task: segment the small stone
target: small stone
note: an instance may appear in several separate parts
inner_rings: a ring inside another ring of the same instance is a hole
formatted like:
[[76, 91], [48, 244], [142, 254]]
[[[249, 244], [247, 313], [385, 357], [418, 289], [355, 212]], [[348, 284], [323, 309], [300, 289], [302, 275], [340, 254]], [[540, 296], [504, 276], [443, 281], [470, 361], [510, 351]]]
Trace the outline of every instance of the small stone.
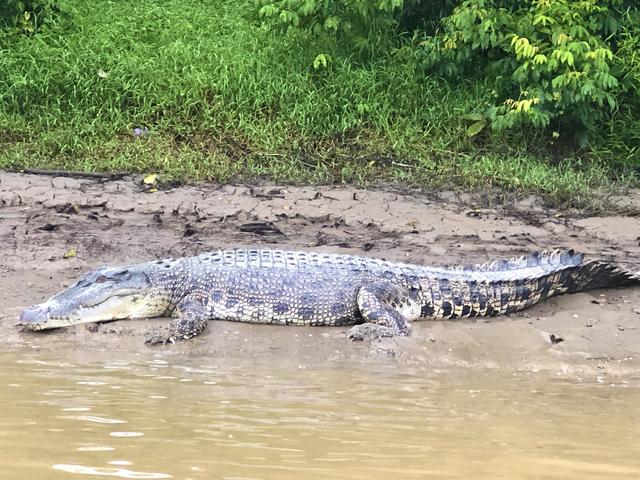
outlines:
[[549, 339], [552, 344], [555, 344], [563, 342], [564, 340], [563, 338], [552, 333], [552, 334], [549, 335]]
[[145, 127], [137, 127], [133, 129], [132, 134], [135, 137], [145, 137], [149, 135], [149, 130]]
[[90, 332], [95, 333], [100, 329], [98, 328], [100, 328], [98, 323], [88, 323], [90, 324], [86, 324], [85, 328]]

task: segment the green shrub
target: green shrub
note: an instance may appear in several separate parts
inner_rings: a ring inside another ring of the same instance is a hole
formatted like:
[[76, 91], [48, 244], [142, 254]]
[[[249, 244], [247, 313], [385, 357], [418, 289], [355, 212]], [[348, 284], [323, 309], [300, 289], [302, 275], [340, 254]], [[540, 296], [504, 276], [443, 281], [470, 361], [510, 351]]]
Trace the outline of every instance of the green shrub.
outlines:
[[434, 35], [441, 29], [441, 19], [450, 16], [453, 10], [460, 2], [460, 0], [414, 0], [411, 2], [406, 2], [402, 11], [398, 18], [399, 30], [402, 32], [407, 32], [420, 31], [425, 32], [429, 35]]
[[[330, 38], [341, 40], [347, 47], [358, 53], [371, 52], [385, 36], [379, 33], [395, 26], [405, 4], [412, 4], [420, 0], [259, 0], [255, 0], [260, 18], [273, 28], [285, 30], [293, 29], [311, 33], [316, 37]], [[314, 64], [314, 68], [326, 67], [331, 57], [326, 53], [318, 52]]]
[[619, 0], [463, 0], [443, 22], [444, 32], [421, 43], [426, 49], [429, 64], [449, 75], [458, 74], [465, 70], [481, 71], [494, 87], [498, 103], [482, 112], [497, 131], [519, 126], [543, 128], [551, 126], [554, 131], [569, 130], [584, 132], [593, 127], [602, 117], [603, 108], [616, 108], [616, 96], [622, 87], [613, 70], [615, 45], [624, 31], [621, 24], [623, 8], [632, 9], [631, 2]]
[[[621, 159], [633, 157], [637, 159], [640, 152], [640, 81], [640, 12], [636, 9], [628, 9], [624, 14], [620, 32], [616, 37], [614, 62], [612, 66], [612, 72], [620, 81], [619, 91], [617, 95], [617, 106], [615, 110], [608, 114], [601, 128], [596, 131], [593, 136], [595, 141], [604, 146], [606, 158], [611, 162], [615, 162]], [[638, 176], [640, 163], [636, 159], [635, 166], [631, 168], [633, 175]]]
[[[273, 28], [311, 32], [317, 40], [299, 38], [319, 50], [313, 64], [315, 68], [327, 67], [332, 58], [317, 39], [336, 39], [344, 56], [370, 52], [369, 59], [389, 55], [400, 45], [424, 56], [428, 69], [452, 78], [480, 79], [491, 89], [495, 103], [490, 102], [464, 118], [475, 119], [468, 131], [471, 137], [490, 124], [494, 131], [532, 128], [552, 130], [553, 135], [576, 134], [582, 145], [586, 142], [586, 133], [602, 123], [609, 113], [617, 108], [621, 98], [636, 98], [638, 93], [638, 8], [632, 0], [271, 0], [255, 0], [260, 18]], [[423, 41], [406, 45], [412, 34]]]
[[31, 34], [37, 31], [41, 26], [50, 21], [61, 11], [60, 2], [57, 0], [4, 0], [0, 6], [0, 27], [13, 28], [23, 33]]
[[640, 11], [636, 9], [627, 9], [624, 13], [619, 35], [616, 38], [616, 59], [615, 70], [621, 81], [621, 88], [628, 100], [640, 105]]
[[274, 23], [286, 27], [293, 27], [311, 31], [316, 34], [331, 32], [350, 33], [356, 35], [362, 35], [373, 24], [379, 22], [387, 24], [392, 21], [391, 13], [402, 8], [404, 0], [355, 0], [351, 1], [339, 0], [327, 0], [323, 1], [309, 0], [256, 0], [259, 7], [259, 14], [262, 18], [269, 19]]
[[418, 30], [434, 33], [439, 29], [439, 20], [449, 15], [460, 0], [255, 0], [260, 18], [273, 27], [288, 29], [292, 28], [311, 32], [317, 36], [341, 37], [348, 40], [350, 45], [362, 50], [371, 47], [371, 33], [379, 33], [381, 28], [398, 27], [400, 32], [407, 32]]

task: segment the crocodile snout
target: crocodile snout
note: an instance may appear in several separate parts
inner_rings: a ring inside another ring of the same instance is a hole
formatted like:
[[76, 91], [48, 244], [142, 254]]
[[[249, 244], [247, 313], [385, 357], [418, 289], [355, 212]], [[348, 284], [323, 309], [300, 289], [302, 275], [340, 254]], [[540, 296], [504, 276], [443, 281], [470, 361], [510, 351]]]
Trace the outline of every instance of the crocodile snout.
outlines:
[[35, 305], [24, 309], [20, 316], [19, 326], [20, 325], [34, 329], [38, 329], [43, 327], [49, 319], [49, 315], [50, 310], [48, 307], [44, 307], [40, 305]]

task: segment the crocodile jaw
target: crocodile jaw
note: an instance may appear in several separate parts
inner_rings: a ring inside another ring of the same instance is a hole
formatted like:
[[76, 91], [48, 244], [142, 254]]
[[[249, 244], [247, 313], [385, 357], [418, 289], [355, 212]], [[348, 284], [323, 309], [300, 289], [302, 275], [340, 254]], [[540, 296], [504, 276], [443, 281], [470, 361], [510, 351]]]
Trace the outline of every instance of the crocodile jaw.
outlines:
[[161, 315], [166, 309], [166, 305], [161, 307], [157, 302], [150, 302], [146, 295], [137, 293], [113, 296], [96, 305], [88, 306], [79, 305], [72, 310], [64, 309], [53, 299], [38, 305], [27, 308], [22, 312], [18, 325], [34, 330], [43, 330], [68, 326], [77, 324], [107, 321], [129, 318], [146, 318]]

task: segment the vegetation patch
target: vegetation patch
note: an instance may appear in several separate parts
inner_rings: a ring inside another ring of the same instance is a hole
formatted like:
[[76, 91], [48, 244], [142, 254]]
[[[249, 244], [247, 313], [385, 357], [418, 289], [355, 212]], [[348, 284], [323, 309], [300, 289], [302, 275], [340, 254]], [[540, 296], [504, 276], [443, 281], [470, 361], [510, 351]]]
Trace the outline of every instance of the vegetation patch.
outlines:
[[[286, 2], [296, 7], [285, 10], [282, 3], [249, 1], [143, 0], [134, 3], [116, 0], [95, 8], [77, 0], [46, 1], [47, 22], [29, 30], [12, 16], [0, 32], [0, 168], [17, 169], [28, 167], [102, 171], [159, 172], [167, 179], [194, 180], [269, 177], [279, 181], [368, 183], [383, 180], [430, 187], [482, 188], [488, 185], [545, 194], [556, 200], [584, 201], [594, 188], [623, 188], [637, 183], [639, 146], [637, 32], [623, 20], [633, 12], [617, 13], [616, 46], [604, 43], [605, 27], [591, 27], [585, 46], [573, 33], [559, 46], [553, 36], [534, 28], [533, 34], [518, 30], [518, 15], [535, 15], [545, 2], [512, 2], [508, 31], [494, 41], [479, 36], [479, 15], [499, 21], [500, 2], [488, 2], [473, 19], [466, 13], [479, 9], [479, 1], [443, 2], [439, 10], [416, 3], [393, 2], [383, 9], [375, 2], [324, 2], [334, 10], [300, 10], [305, 2]], [[584, 87], [559, 86], [561, 101], [552, 96], [558, 76], [585, 69], [605, 82], [579, 101], [566, 99]], [[509, 78], [491, 73], [494, 57], [502, 62]], [[535, 60], [538, 54], [557, 61], [556, 70]], [[522, 80], [515, 72], [529, 62]], [[582, 53], [573, 52], [571, 42], [579, 42]]]

